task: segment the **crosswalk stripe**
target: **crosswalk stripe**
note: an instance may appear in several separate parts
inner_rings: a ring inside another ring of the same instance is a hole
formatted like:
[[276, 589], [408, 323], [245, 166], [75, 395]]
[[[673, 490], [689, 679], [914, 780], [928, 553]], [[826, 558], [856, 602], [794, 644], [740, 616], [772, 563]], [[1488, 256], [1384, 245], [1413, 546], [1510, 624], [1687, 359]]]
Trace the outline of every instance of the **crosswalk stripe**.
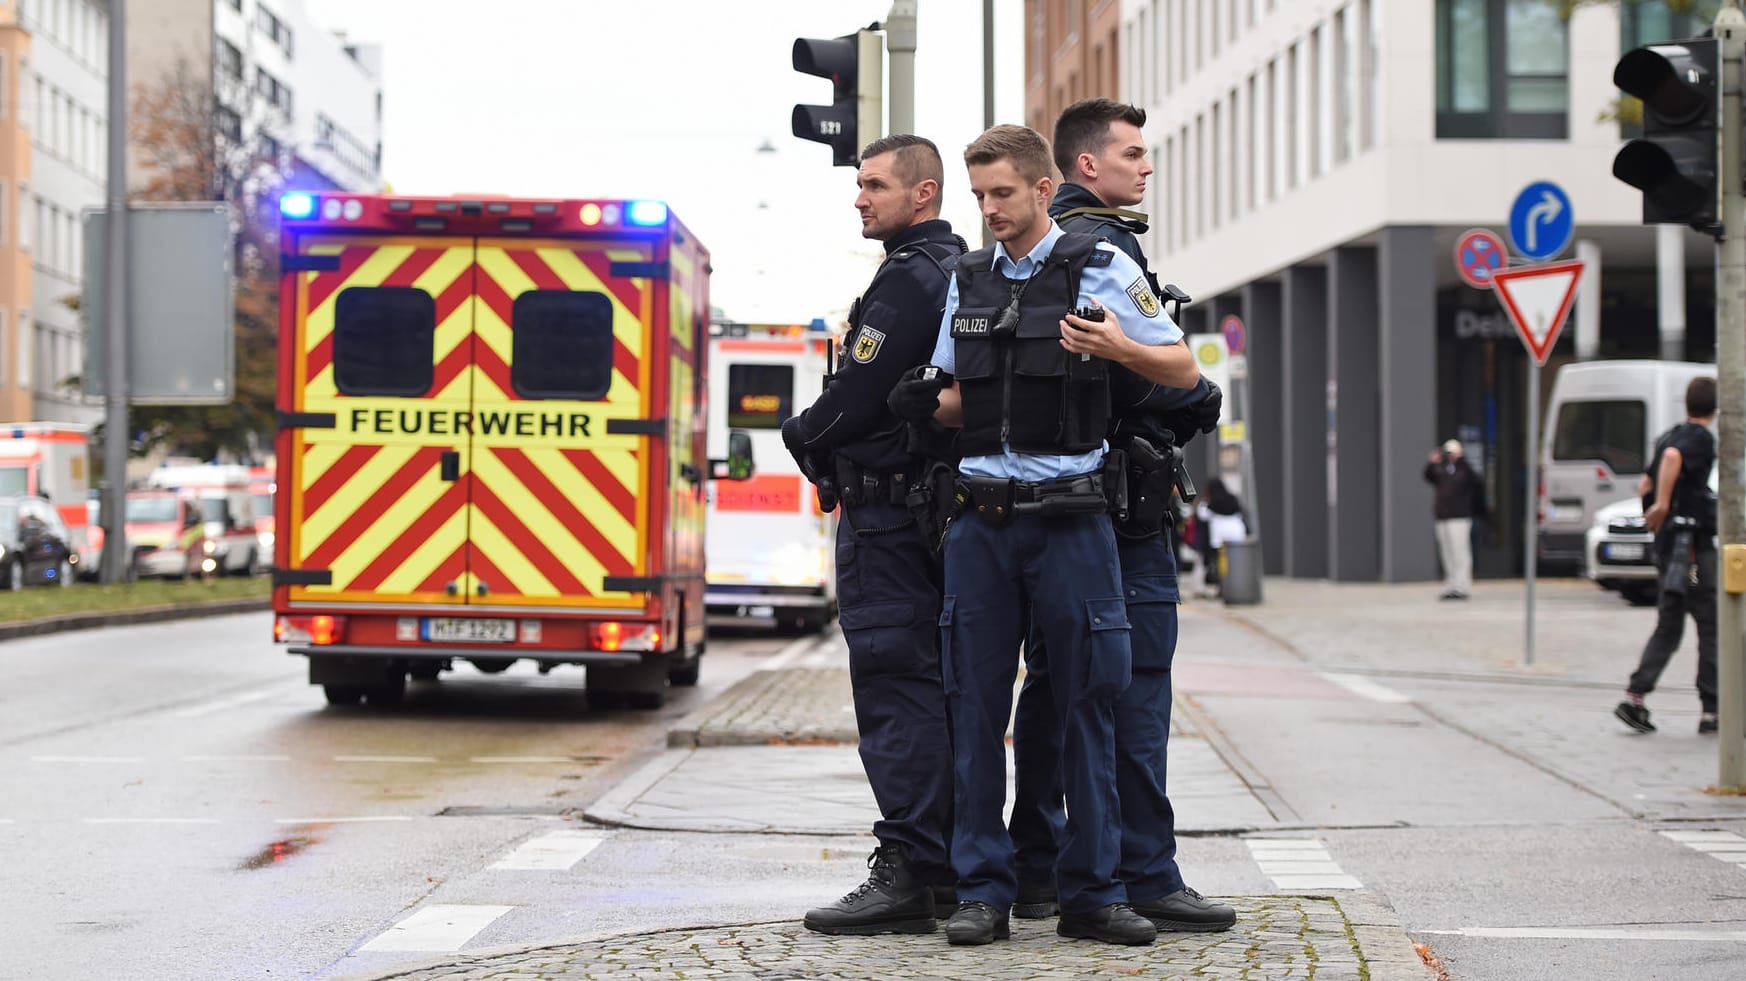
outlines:
[[1746, 838], [1732, 832], [1717, 830], [1685, 830], [1675, 831], [1663, 830], [1660, 834], [1687, 847], [1746, 870]]
[[1275, 888], [1286, 890], [1327, 889], [1362, 889], [1362, 884], [1355, 877], [1345, 874], [1327, 851], [1324, 843], [1319, 838], [1252, 838], [1244, 840], [1260, 871], [1274, 883]]
[[607, 832], [577, 830], [564, 830], [546, 834], [524, 842], [506, 856], [487, 868], [501, 870], [526, 870], [559, 871], [568, 870], [610, 836]]
[[382, 951], [454, 952], [458, 950], [498, 918], [516, 908], [512, 906], [436, 904], [420, 909], [362, 946], [361, 950]]
[[1401, 704], [1413, 702], [1412, 697], [1362, 676], [1348, 673], [1318, 672], [1326, 679], [1362, 697], [1378, 702], [1392, 704]]

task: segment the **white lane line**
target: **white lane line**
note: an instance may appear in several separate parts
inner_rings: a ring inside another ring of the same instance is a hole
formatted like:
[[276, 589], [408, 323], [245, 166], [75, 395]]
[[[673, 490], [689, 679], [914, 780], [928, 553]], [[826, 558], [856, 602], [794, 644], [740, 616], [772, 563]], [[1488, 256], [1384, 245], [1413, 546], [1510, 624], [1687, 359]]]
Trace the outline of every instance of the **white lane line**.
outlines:
[[1383, 685], [1361, 675], [1327, 672], [1317, 672], [1324, 678], [1360, 696], [1377, 702], [1393, 704], [1401, 704], [1413, 702], [1412, 697]]
[[1660, 831], [1663, 836], [1714, 858], [1746, 869], [1746, 839], [1732, 832], [1717, 830], [1693, 830], [1689, 831]]
[[471, 757], [469, 762], [480, 764], [531, 764], [554, 763], [569, 763], [576, 762], [575, 757], [561, 756], [511, 756], [507, 757]]
[[197, 754], [181, 756], [182, 762], [288, 762], [291, 757], [284, 755], [260, 754], [256, 755], [242, 754], [216, 754], [204, 755]]
[[413, 764], [436, 763], [438, 758], [425, 756], [386, 756], [364, 755], [343, 755], [333, 757], [334, 762], [349, 763], [398, 763]]
[[30, 758], [32, 762], [51, 763], [89, 764], [132, 763], [144, 762], [146, 758], [138, 756], [34, 756]]
[[193, 718], [271, 698], [275, 691], [259, 691], [240, 694], [192, 706], [176, 712], [174, 717], [183, 718]]
[[406, 822], [414, 820], [413, 816], [399, 815], [380, 815], [376, 816], [351, 816], [292, 818], [276, 818], [273, 823], [288, 825], [355, 823], [390, 822]]
[[16, 823], [14, 819], [0, 818], [0, 824], [10, 825]]
[[563, 830], [539, 836], [523, 843], [502, 859], [487, 867], [499, 870], [523, 870], [566, 871], [610, 836], [607, 832], [572, 830]]
[[1324, 843], [1319, 838], [1252, 838], [1245, 841], [1260, 871], [1274, 883], [1275, 888], [1286, 890], [1327, 889], [1362, 889], [1362, 884], [1355, 877], [1345, 874], [1327, 851]]
[[370, 951], [413, 951], [452, 952], [458, 950], [494, 921], [516, 907], [505, 906], [437, 904], [422, 908], [359, 948]]
[[1746, 943], [1746, 931], [1709, 931], [1674, 929], [1636, 928], [1563, 928], [1553, 927], [1531, 928], [1482, 928], [1476, 927], [1450, 930], [1415, 930], [1414, 933], [1463, 936], [1478, 938], [1579, 940], [1711, 942]]
[[215, 825], [221, 823], [218, 819], [206, 818], [84, 818], [80, 823], [101, 825], [118, 824], [188, 824]]

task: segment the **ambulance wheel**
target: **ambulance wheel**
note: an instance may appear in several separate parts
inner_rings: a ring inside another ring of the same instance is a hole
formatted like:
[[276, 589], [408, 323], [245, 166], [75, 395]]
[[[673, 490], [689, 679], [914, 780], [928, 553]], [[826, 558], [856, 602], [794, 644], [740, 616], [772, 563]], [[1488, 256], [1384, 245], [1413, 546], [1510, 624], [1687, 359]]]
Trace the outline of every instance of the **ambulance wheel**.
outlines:
[[325, 696], [328, 704], [338, 706], [354, 706], [360, 703], [365, 697], [365, 689], [359, 686], [327, 684], [323, 686]]
[[405, 673], [400, 671], [392, 671], [382, 682], [369, 686], [365, 690], [366, 701], [373, 707], [382, 707], [400, 704], [404, 699], [406, 689], [407, 677]]
[[676, 687], [693, 687], [697, 685], [700, 678], [701, 658], [698, 657], [681, 666], [670, 669], [668, 675], [669, 683]]
[[494, 674], [506, 671], [514, 662], [514, 658], [471, 658], [471, 662], [476, 669], [483, 673]]

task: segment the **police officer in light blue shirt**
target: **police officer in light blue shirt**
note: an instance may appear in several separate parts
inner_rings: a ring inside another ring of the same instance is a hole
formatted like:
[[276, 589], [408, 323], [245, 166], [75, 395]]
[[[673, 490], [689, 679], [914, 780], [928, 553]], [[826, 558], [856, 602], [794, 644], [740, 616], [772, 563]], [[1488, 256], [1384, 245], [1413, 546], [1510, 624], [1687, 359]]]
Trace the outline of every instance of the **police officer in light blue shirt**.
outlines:
[[962, 257], [949, 290], [933, 365], [916, 370], [894, 389], [889, 403], [900, 416], [957, 426], [964, 508], [945, 538], [945, 591], [941, 619], [942, 670], [953, 727], [956, 791], [952, 856], [960, 904], [945, 928], [952, 944], [982, 944], [1009, 937], [1009, 912], [1017, 892], [1012, 843], [1003, 822], [1007, 725], [1027, 609], [1047, 641], [1059, 717], [1068, 818], [1057, 868], [1061, 935], [1135, 945], [1152, 943], [1153, 923], [1131, 910], [1116, 874], [1122, 840], [1115, 779], [1113, 717], [1116, 698], [1128, 682], [1130, 647], [1116, 548], [1101, 477], [1109, 419], [1109, 366], [1115, 362], [1161, 385], [1191, 389], [1199, 379], [1196, 365], [1137, 263], [1089, 235], [1064, 234], [1046, 215], [1054, 185], [1048, 142], [1025, 126], [995, 126], [965, 149], [970, 182], [997, 245]]

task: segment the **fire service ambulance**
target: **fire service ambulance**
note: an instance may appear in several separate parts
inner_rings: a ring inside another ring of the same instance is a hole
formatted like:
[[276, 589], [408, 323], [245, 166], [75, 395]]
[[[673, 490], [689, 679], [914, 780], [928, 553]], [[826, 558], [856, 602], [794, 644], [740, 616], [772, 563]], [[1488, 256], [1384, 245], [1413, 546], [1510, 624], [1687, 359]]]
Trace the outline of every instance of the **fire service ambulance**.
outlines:
[[401, 699], [407, 676], [428, 681], [461, 659], [490, 674], [528, 658], [543, 672], [560, 665], [586, 666], [589, 703], [659, 707], [668, 684], [695, 685], [705, 644], [704, 587], [705, 484], [717, 469], [737, 479], [752, 474], [746, 434], [727, 440], [730, 457], [714, 464], [706, 456], [705, 382], [709, 255], [663, 203], [657, 201], [476, 199], [313, 193], [283, 199], [274, 583], [275, 637], [309, 660], [310, 677], [334, 704]]
[[821, 320], [812, 325], [721, 324], [714, 327], [710, 339], [711, 415], [734, 432], [748, 431], [760, 467], [756, 477], [739, 483], [720, 483], [711, 488], [708, 533], [708, 609], [715, 622], [769, 625], [805, 632], [822, 630], [837, 611], [835, 571], [835, 514], [823, 514], [813, 487], [807, 482], [781, 441], [780, 426], [788, 417], [812, 404], [822, 390], [832, 344]]

